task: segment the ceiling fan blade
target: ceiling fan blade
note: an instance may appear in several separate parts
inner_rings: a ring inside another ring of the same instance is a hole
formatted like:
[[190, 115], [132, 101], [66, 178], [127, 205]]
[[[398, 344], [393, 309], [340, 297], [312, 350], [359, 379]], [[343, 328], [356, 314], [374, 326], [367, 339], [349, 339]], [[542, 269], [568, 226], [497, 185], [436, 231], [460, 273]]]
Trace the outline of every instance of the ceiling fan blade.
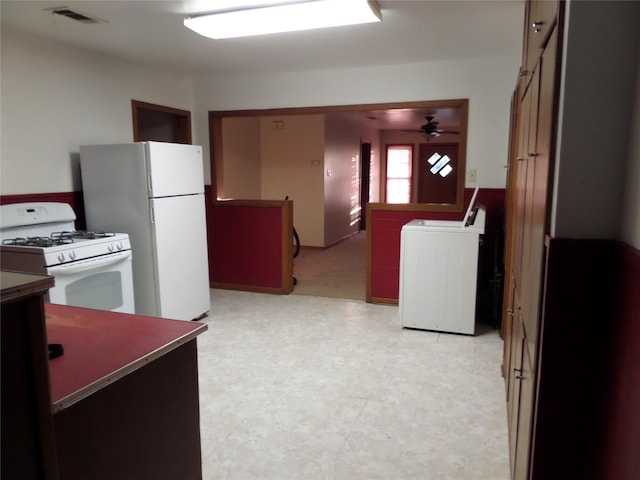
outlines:
[[438, 133], [443, 134], [458, 134], [461, 132], [456, 131], [440, 130], [438, 130]]

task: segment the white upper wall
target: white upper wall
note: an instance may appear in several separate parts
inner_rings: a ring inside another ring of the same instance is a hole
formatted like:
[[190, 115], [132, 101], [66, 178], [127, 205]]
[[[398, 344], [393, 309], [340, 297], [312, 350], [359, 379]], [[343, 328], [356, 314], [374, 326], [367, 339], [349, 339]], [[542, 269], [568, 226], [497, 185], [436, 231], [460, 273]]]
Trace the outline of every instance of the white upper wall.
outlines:
[[633, 103], [634, 114], [630, 126], [630, 132], [629, 153], [625, 175], [626, 184], [625, 182], [623, 205], [623, 210], [620, 239], [626, 243], [640, 249], [640, 133], [640, 55], [638, 55], [638, 64], [636, 74], [636, 81], [635, 100]]
[[[624, 196], [624, 183], [637, 173], [638, 153], [630, 151], [633, 142], [637, 142], [638, 130], [631, 130], [635, 98], [638, 87], [638, 58], [640, 50], [640, 32], [637, 21], [640, 14], [640, 4], [636, 2], [568, 2], [565, 22], [564, 59], [560, 103], [561, 112], [557, 144], [551, 231], [554, 236], [564, 238], [593, 238], [616, 239], [624, 232], [624, 240], [639, 248], [640, 244], [637, 220], [640, 204], [634, 201], [633, 191], [637, 191], [637, 180], [634, 186], [628, 185], [626, 200]], [[603, 36], [594, 35], [593, 25], [607, 33]], [[622, 211], [630, 225], [622, 226]]]
[[[188, 74], [146, 67], [117, 58], [92, 53], [24, 34], [3, 26], [1, 33], [0, 160], [1, 173], [0, 194], [17, 194], [80, 191], [79, 160], [79, 144], [132, 141], [131, 98], [192, 111], [193, 142], [205, 147], [205, 177], [210, 184], [208, 144], [208, 111], [416, 101], [462, 98], [469, 98], [467, 168], [477, 170], [478, 187], [504, 187], [508, 144], [509, 104], [520, 63], [522, 38], [513, 38], [513, 53], [507, 57], [446, 61], [406, 65], [263, 75], [191, 78]], [[572, 57], [568, 60], [561, 118], [563, 123], [558, 158], [563, 162], [555, 181], [560, 190], [554, 203], [553, 234], [569, 237], [614, 237], [640, 248], [640, 204], [638, 197], [640, 169], [638, 77], [637, 2], [569, 2], [568, 21]], [[618, 81], [635, 74], [635, 96], [618, 88]], [[593, 24], [607, 31], [607, 36], [593, 35]], [[613, 160], [615, 171], [608, 171], [602, 159]]]
[[363, 104], [469, 98], [469, 112], [467, 166], [477, 170], [478, 186], [490, 188], [505, 188], [506, 172], [511, 93], [514, 89], [520, 64], [522, 38], [513, 38], [513, 55], [506, 58], [480, 58], [458, 61], [446, 61], [417, 64], [248, 76], [199, 76], [194, 79], [194, 95], [198, 100], [196, 107], [196, 118], [205, 120], [196, 122], [197, 136], [206, 138], [207, 132], [206, 116], [208, 110], [238, 110]]
[[[23, 34], [3, 27], [1, 34], [1, 147], [0, 151], [1, 175], [0, 191], [3, 195], [81, 191], [79, 171], [79, 146], [83, 144], [132, 142], [133, 137], [131, 99], [193, 111], [193, 95], [190, 76], [184, 74], [155, 70], [111, 57], [102, 56]], [[199, 139], [194, 135], [194, 143], [208, 139], [207, 135]]]
[[192, 111], [193, 142], [205, 148], [205, 180], [210, 183], [207, 111], [417, 101], [469, 97], [468, 165], [478, 170], [479, 185], [487, 187], [504, 187], [509, 125], [509, 100], [519, 66], [520, 38], [514, 40], [514, 54], [508, 58], [490, 58], [394, 66], [248, 76], [217, 77], [203, 76], [193, 79], [187, 74], [158, 70], [34, 37], [8, 28], [3, 28], [1, 41], [2, 179], [0, 187], [3, 194], [16, 194], [77, 191], [81, 189], [78, 162], [79, 144], [132, 142], [131, 99], [144, 101]]

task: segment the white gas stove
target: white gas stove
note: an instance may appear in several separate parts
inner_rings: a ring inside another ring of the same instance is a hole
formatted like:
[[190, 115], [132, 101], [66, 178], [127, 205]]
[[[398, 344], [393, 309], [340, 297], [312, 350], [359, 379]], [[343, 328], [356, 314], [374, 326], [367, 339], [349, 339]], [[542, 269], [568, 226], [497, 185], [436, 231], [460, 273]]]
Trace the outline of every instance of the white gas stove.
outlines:
[[69, 204], [48, 202], [0, 205], [0, 253], [2, 269], [32, 273], [54, 275], [56, 284], [49, 292], [49, 301], [56, 303], [129, 313], [134, 313], [131, 261], [132, 256], [129, 236], [125, 233], [75, 231], [76, 216]]

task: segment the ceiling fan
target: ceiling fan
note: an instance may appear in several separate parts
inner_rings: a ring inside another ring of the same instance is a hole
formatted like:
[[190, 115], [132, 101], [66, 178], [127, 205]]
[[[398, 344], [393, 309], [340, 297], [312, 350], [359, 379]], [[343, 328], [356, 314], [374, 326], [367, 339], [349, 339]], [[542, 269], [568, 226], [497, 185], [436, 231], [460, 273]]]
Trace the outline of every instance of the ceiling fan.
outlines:
[[459, 131], [446, 130], [440, 129], [438, 127], [439, 122], [434, 122], [434, 115], [428, 115], [424, 118], [427, 120], [427, 123], [421, 126], [419, 130], [410, 130], [407, 132], [419, 133], [423, 134], [428, 141], [432, 137], [438, 137], [442, 134], [459, 134]]

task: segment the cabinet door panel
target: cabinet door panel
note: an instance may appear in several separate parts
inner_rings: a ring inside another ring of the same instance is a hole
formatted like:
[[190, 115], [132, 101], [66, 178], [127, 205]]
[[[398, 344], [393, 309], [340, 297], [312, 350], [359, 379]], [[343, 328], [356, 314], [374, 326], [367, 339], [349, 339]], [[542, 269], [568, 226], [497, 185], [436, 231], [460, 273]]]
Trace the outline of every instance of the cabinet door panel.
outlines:
[[522, 339], [523, 344], [522, 349], [522, 361], [519, 382], [520, 393], [519, 394], [517, 431], [515, 435], [514, 465], [512, 470], [513, 480], [520, 480], [529, 478], [529, 467], [530, 451], [534, 403], [534, 394], [535, 378], [531, 356], [528, 346], [528, 342], [525, 335]]
[[564, 6], [555, 0], [545, 1], [526, 1], [522, 72], [515, 93], [516, 117], [518, 121], [511, 124], [511, 137], [518, 144], [513, 148], [507, 185], [507, 210], [505, 267], [506, 278], [504, 303], [506, 307], [503, 318], [509, 319], [509, 311], [514, 312], [505, 341], [503, 365], [505, 374], [509, 428], [509, 439], [511, 474], [513, 479], [522, 480], [530, 478], [538, 461], [531, 455], [531, 447], [549, 439], [536, 437], [540, 430], [535, 423], [534, 413], [538, 396], [545, 393], [537, 392], [537, 356], [545, 353], [539, 342], [545, 252], [545, 236], [549, 230], [549, 198], [552, 191], [554, 128], [556, 113], [558, 36], [556, 27], [558, 12]]
[[529, 47], [530, 51], [539, 56], [544, 46], [556, 21], [558, 2], [555, 0], [540, 0], [532, 2], [532, 7], [530, 12], [528, 29], [529, 31]]
[[516, 315], [513, 322], [511, 344], [511, 353], [512, 357], [508, 374], [508, 381], [511, 386], [509, 389], [510, 394], [507, 403], [507, 409], [509, 432], [509, 442], [510, 464], [512, 475], [515, 470], [515, 462], [517, 450], [517, 442], [520, 410], [519, 409], [521, 390], [521, 383], [519, 378], [521, 374], [523, 349], [524, 343], [523, 331], [519, 316], [520, 315]]
[[518, 153], [518, 136], [520, 117], [520, 99], [517, 85], [511, 99], [511, 116], [508, 165], [505, 206], [505, 224], [504, 228], [505, 238], [503, 257], [504, 269], [503, 308], [501, 330], [501, 335], [504, 341], [503, 362], [503, 376], [506, 380], [507, 396], [509, 396], [509, 376], [511, 357], [511, 344], [510, 339], [513, 320], [513, 292], [514, 286], [513, 273], [514, 211], [514, 199], [516, 166]]
[[540, 69], [535, 71], [526, 95], [529, 100], [527, 105], [529, 110], [528, 139], [525, 150], [527, 170], [525, 189], [522, 258], [522, 267], [521, 298], [523, 311], [524, 325], [527, 337], [535, 341], [537, 337], [538, 314], [537, 301], [532, 301], [532, 291], [538, 292], [541, 281], [540, 272], [536, 265], [541, 261], [541, 257], [536, 256], [538, 249], [538, 239], [534, 237], [533, 232], [535, 201], [534, 197], [536, 177], [536, 165], [537, 161], [536, 146], [538, 131], [538, 113]]
[[530, 118], [528, 113], [530, 109], [531, 101], [530, 94], [526, 93], [521, 105], [521, 119], [520, 124], [518, 156], [513, 165], [515, 170], [514, 174], [513, 199], [513, 243], [512, 247], [513, 251], [512, 264], [513, 270], [512, 274], [515, 282], [516, 288], [521, 288], [523, 280], [523, 246], [525, 223], [525, 212], [527, 177], [527, 159], [526, 155], [528, 146], [529, 124]]
[[525, 24], [524, 55], [523, 70], [524, 68], [526, 78], [530, 78], [535, 68], [539, 58], [556, 21], [558, 2], [555, 0], [541, 0], [528, 2], [525, 15], [526, 20]]
[[[530, 238], [528, 255], [529, 263], [527, 274], [531, 281], [527, 289], [528, 297], [526, 301], [527, 305], [526, 322], [525, 327], [531, 343], [537, 341], [537, 334], [541, 304], [542, 283], [544, 275], [545, 241], [545, 236], [548, 229], [548, 215], [549, 198], [551, 190], [550, 185], [552, 128], [554, 104], [556, 42], [557, 35], [555, 28], [541, 60], [540, 68], [536, 75], [540, 77], [539, 86], [536, 140], [532, 152], [533, 168], [531, 174], [531, 185], [527, 187], [531, 190], [530, 219]], [[533, 82], [538, 81], [535, 77]]]

